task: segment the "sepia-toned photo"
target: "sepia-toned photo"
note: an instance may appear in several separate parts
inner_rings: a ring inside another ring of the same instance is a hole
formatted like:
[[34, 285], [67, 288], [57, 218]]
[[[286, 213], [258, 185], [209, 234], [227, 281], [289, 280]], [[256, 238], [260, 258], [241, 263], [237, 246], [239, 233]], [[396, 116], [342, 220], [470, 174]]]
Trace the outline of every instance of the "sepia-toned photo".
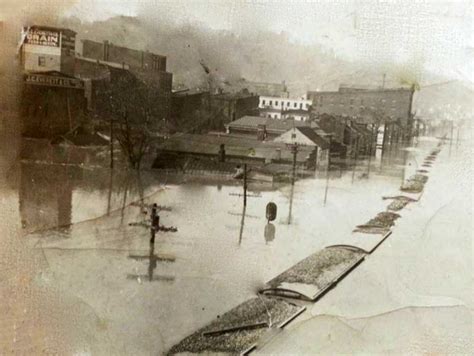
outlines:
[[472, 1], [346, 0], [0, 0], [0, 355], [473, 355], [473, 200], [474, 6]]

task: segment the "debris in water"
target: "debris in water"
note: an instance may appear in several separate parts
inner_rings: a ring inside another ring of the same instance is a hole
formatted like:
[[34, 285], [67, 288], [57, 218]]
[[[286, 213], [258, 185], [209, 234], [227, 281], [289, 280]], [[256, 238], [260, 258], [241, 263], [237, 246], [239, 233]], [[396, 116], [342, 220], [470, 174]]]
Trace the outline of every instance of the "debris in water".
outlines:
[[[404, 183], [403, 183], [399, 190], [401, 190], [405, 192], [416, 193], [420, 193], [423, 189], [424, 185], [428, 180], [428, 176], [421, 174], [416, 174], [412, 176]], [[423, 164], [424, 167], [427, 164]]]
[[[296, 313], [301, 308], [294, 304], [278, 299], [261, 296], [248, 300], [226, 313], [206, 326], [187, 337], [174, 346], [168, 351], [168, 355], [180, 353], [230, 353], [234, 354], [242, 352], [254, 344], [268, 329], [262, 326], [264, 323], [268, 325], [278, 325]], [[260, 326], [253, 328], [246, 328], [245, 325], [250, 326]], [[215, 332], [224, 330], [225, 332]]]
[[290, 283], [304, 284], [317, 286], [320, 291], [325, 288], [330, 284], [342, 273], [356, 263], [361, 257], [365, 256], [365, 253], [345, 248], [327, 248], [309, 256], [267, 283], [270, 288], [277, 288], [282, 284], [288, 285]]
[[389, 228], [394, 225], [394, 221], [400, 217], [400, 215], [396, 213], [390, 212], [379, 212], [376, 217], [370, 220], [365, 224], [356, 226], [359, 229], [382, 228]]
[[387, 209], [393, 211], [398, 211], [402, 209], [409, 203], [413, 201], [413, 199], [406, 197], [400, 196], [395, 199], [388, 205]]

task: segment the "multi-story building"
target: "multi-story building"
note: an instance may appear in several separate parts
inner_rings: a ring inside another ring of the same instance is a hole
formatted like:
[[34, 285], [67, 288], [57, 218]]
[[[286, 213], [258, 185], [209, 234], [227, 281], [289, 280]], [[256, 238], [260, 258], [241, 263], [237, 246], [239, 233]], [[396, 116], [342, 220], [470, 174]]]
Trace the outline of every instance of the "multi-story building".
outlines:
[[75, 32], [69, 29], [44, 26], [33, 26], [23, 29], [22, 38], [22, 44], [20, 50], [22, 69], [24, 73], [24, 85], [22, 97], [22, 110], [23, 134], [32, 137], [53, 137], [67, 132], [84, 120], [86, 107], [85, 88], [84, 81], [74, 77], [75, 51]]
[[370, 124], [376, 122], [397, 122], [404, 127], [409, 123], [412, 117], [411, 113], [414, 88], [378, 89], [365, 89], [345, 87], [340, 87], [338, 91], [330, 92], [308, 91], [307, 96], [313, 103], [312, 112], [318, 115], [325, 114], [343, 116], [356, 119], [361, 122]]
[[265, 117], [279, 119], [287, 119], [292, 118], [299, 121], [303, 121], [309, 119], [309, 111], [313, 101], [304, 99], [293, 99], [280, 97], [264, 96], [259, 97], [259, 107], [260, 115]]
[[[108, 90], [104, 83], [109, 83], [110, 91], [114, 85], [118, 96], [123, 96], [124, 99], [137, 97], [137, 90], [140, 90], [142, 101], [146, 99], [146, 109], [152, 118], [147, 124], [148, 128], [153, 131], [161, 130], [165, 124], [170, 119], [172, 94], [172, 74], [166, 71], [166, 57], [146, 51], [137, 50], [111, 44], [107, 40], [101, 43], [88, 40], [82, 40], [78, 50], [79, 55], [76, 61], [76, 76], [93, 81], [99, 82], [91, 95], [96, 98], [104, 95], [100, 91]], [[129, 105], [128, 111], [132, 112], [138, 108], [131, 108], [132, 100], [126, 100]], [[136, 106], [141, 106], [137, 101]], [[121, 93], [117, 92], [120, 88]]]
[[172, 74], [167, 71], [167, 60], [166, 56], [161, 55], [145, 51], [115, 45], [107, 41], [101, 42], [97, 42], [89, 40], [81, 40], [79, 47], [79, 53], [81, 57], [86, 58], [93, 59], [100, 62], [118, 64], [127, 69], [143, 80], [161, 91], [166, 95], [168, 100], [171, 100]]

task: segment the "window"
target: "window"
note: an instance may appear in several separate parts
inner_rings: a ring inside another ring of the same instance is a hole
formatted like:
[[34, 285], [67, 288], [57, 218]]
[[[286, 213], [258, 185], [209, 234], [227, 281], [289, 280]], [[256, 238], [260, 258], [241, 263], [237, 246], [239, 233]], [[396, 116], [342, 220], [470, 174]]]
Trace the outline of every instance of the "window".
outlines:
[[296, 133], [292, 133], [291, 137], [292, 139], [296, 139]]
[[287, 107], [291, 106], [290, 105], [290, 102], [287, 102]]
[[265, 100], [262, 100], [262, 105], [265, 105]]
[[279, 102], [277, 101], [275, 101], [275, 106], [278, 106]]
[[303, 103], [300, 103], [300, 109], [304, 108], [303, 107]]
[[41, 56], [39, 56], [38, 59], [38, 66], [44, 67], [45, 65], [46, 67], [46, 61], [45, 57]]
[[309, 104], [307, 102], [305, 106], [307, 110], [309, 108]]
[[294, 108], [297, 108], [297, 103], [295, 101], [294, 106]]
[[269, 103], [269, 105], [272, 105], [272, 100], [270, 100]]

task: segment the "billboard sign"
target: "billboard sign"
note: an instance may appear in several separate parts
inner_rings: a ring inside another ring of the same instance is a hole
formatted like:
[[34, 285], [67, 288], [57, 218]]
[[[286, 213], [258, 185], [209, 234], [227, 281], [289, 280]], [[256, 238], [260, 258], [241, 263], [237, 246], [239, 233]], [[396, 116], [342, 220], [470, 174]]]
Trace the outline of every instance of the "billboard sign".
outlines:
[[47, 75], [37, 74], [29, 74], [25, 76], [25, 80], [26, 84], [34, 85], [59, 87], [77, 89], [84, 89], [84, 81], [74, 78]]
[[48, 30], [44, 30], [33, 28], [34, 29], [29, 29], [26, 35], [25, 39], [25, 43], [33, 45], [38, 45], [52, 47], [60, 47], [60, 32], [56, 31]]

